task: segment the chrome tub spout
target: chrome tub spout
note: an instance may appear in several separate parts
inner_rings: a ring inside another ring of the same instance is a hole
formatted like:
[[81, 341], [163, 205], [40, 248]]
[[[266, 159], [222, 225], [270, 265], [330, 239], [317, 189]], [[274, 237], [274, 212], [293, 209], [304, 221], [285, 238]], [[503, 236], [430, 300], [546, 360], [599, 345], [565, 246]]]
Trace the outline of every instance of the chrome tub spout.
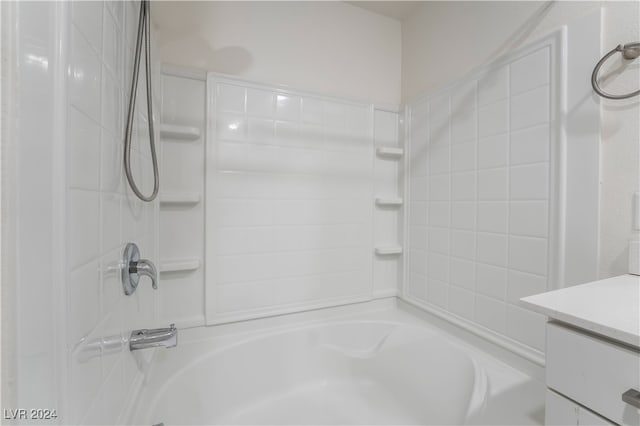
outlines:
[[177, 335], [178, 331], [175, 326], [175, 324], [171, 324], [169, 328], [147, 329], [133, 330], [130, 337], [129, 346], [131, 351], [154, 347], [162, 347], [169, 348], [177, 346]]

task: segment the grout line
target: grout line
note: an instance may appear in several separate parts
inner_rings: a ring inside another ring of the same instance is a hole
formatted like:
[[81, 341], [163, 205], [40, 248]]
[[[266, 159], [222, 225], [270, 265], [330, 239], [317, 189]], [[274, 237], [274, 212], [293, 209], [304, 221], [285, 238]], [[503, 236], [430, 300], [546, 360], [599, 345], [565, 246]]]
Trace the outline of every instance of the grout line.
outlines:
[[[510, 90], [511, 92], [510, 81], [510, 72], [507, 72], [507, 89], [508, 93], [506, 97], [502, 97], [498, 99], [495, 99], [488, 102], [480, 104], [479, 102], [477, 108], [484, 108], [492, 105], [502, 101], [508, 100], [511, 95]], [[534, 87], [513, 94], [513, 96], [519, 96], [536, 90], [546, 86], [550, 86], [550, 81], [542, 83]], [[510, 69], [512, 63], [504, 65], [506, 68]]]
[[485, 168], [480, 168], [477, 170], [483, 172], [490, 171], [494, 171], [506, 169], [517, 168], [542, 165], [548, 165], [550, 161], [542, 161], [527, 163], [517, 163], [513, 165], [510, 165], [509, 158], [507, 164], [501, 166]]
[[278, 255], [292, 253], [300, 253], [304, 254], [315, 253], [321, 254], [326, 252], [330, 253], [338, 251], [365, 251], [369, 252], [369, 245], [358, 245], [356, 246], [343, 246], [323, 248], [304, 248], [286, 249], [262, 251], [229, 253], [217, 253], [217, 257], [220, 258], [241, 257], [248, 256], [254, 257], [255, 256], [261, 256]]
[[[346, 275], [354, 273], [368, 272], [368, 268], [360, 268], [358, 269], [332, 270], [327, 272], [319, 273], [294, 274], [286, 275], [278, 275], [266, 279], [252, 280], [230, 281], [225, 282], [217, 280], [217, 287], [228, 287], [263, 283], [273, 281], [293, 278], [298, 279], [303, 278], [318, 277], [329, 276]], [[342, 296], [338, 296], [340, 299]]]
[[479, 171], [478, 173], [479, 165], [480, 144], [479, 133], [480, 135], [479, 93], [478, 80], [475, 80], [475, 131], [474, 160], [474, 168], [473, 172], [475, 181], [474, 194], [475, 198], [472, 202], [475, 208], [474, 222], [472, 226], [474, 237], [474, 247], [473, 251], [474, 257], [472, 261], [473, 263], [473, 275], [472, 290], [473, 294], [472, 305], [472, 312], [469, 313], [469, 318], [473, 318], [475, 321], [477, 311], [476, 306], [476, 296], [478, 293], [477, 276], [478, 254], [478, 225], [479, 203]]
[[[431, 202], [430, 177], [431, 173], [431, 146], [432, 148], [431, 131], [432, 123], [429, 118], [431, 114], [432, 104], [430, 100], [425, 105], [425, 134], [426, 140], [424, 144], [428, 154], [424, 157], [425, 163], [424, 167], [426, 183], [426, 212], [425, 225], [428, 227], [431, 223], [431, 212], [428, 210]], [[426, 271], [425, 276], [424, 285], [424, 300], [430, 300], [430, 281], [429, 274], [430, 270], [428, 260], [428, 252], [430, 247], [428, 235], [428, 229], [425, 243], [424, 256], [425, 267]]]
[[[507, 216], [506, 220], [507, 234], [506, 242], [507, 248], [507, 261], [506, 265], [507, 273], [506, 285], [504, 291], [503, 298], [505, 302], [508, 301], [510, 283], [509, 278], [509, 269], [511, 262], [511, 223], [511, 191], [512, 187], [511, 183], [511, 173], [512, 169], [511, 164], [511, 108], [512, 104], [511, 81], [512, 64], [507, 64], [507, 91], [508, 95], [507, 120], [507, 127], [508, 131], [507, 138], [507, 200]], [[508, 318], [506, 318], [505, 331], [508, 323]]]
[[537, 129], [539, 128], [548, 127], [550, 126], [550, 120], [547, 121], [542, 123], [539, 123], [518, 128], [514, 130], [511, 130], [510, 134], [516, 134]]
[[[535, 91], [546, 87], [550, 87], [551, 83], [550, 80], [546, 82], [525, 90], [514, 93], [511, 93], [511, 88], [509, 85], [509, 90], [510, 98], [515, 98], [520, 97], [520, 96], [529, 94]], [[507, 67], [511, 68], [512, 64], [511, 64]], [[510, 79], [510, 73], [509, 75], [509, 81]]]
[[[446, 150], [448, 154], [447, 182], [449, 189], [448, 200], [443, 200], [443, 205], [448, 206], [447, 217], [448, 224], [447, 227], [447, 242], [448, 252], [441, 255], [446, 256], [447, 268], [447, 278], [445, 282], [446, 287], [446, 302], [447, 310], [451, 311], [451, 296], [450, 292], [451, 278], [451, 260], [450, 256], [452, 248], [451, 211], [451, 199], [453, 198], [452, 177], [453, 162], [452, 153], [452, 132], [453, 128], [452, 123], [452, 97], [450, 93], [447, 97], [448, 99], [448, 122], [447, 126], [448, 130], [448, 139], [446, 145]], [[438, 253], [434, 249], [430, 253]]]

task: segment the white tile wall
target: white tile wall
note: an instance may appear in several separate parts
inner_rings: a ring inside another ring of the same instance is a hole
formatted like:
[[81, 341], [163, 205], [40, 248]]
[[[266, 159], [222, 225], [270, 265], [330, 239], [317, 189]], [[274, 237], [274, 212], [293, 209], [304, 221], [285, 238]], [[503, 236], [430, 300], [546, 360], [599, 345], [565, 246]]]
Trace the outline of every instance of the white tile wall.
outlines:
[[408, 299], [431, 305], [535, 349], [543, 350], [543, 317], [518, 308], [518, 298], [546, 290], [549, 279], [550, 219], [550, 123], [552, 75], [549, 46], [544, 46], [440, 91], [437, 95], [419, 100], [411, 105], [409, 161], [409, 244], [408, 276], [404, 294]]
[[[372, 231], [374, 224], [373, 118], [371, 106], [309, 96], [210, 76], [208, 82], [209, 96], [215, 96], [215, 110], [209, 111], [210, 130], [214, 136], [209, 143], [213, 161], [207, 165], [207, 220], [209, 236], [207, 248], [207, 323], [216, 323], [265, 315], [343, 301], [368, 299], [372, 297]], [[397, 140], [397, 115], [378, 114], [378, 137], [390, 145]], [[381, 262], [375, 266], [387, 277], [397, 276], [396, 266]], [[381, 214], [376, 217], [376, 224], [397, 228], [397, 220]], [[388, 195], [397, 195], [383, 175], [376, 185]], [[385, 172], [397, 174], [396, 168]]]
[[[135, 2], [92, 2], [71, 2], [71, 24], [69, 30], [69, 58], [67, 124], [67, 269], [68, 273], [67, 302], [67, 349], [69, 372], [68, 412], [61, 413], [65, 423], [90, 423], [113, 424], [119, 421], [125, 405], [125, 397], [133, 390], [132, 385], [142, 374], [138, 366], [141, 354], [134, 355], [127, 350], [126, 340], [134, 327], [154, 327], [155, 296], [148, 281], [143, 278], [135, 295], [127, 297], [123, 295], [120, 279], [120, 258], [126, 242], [136, 242], [140, 247], [142, 256], [157, 262], [156, 219], [157, 202], [143, 203], [137, 200], [124, 182], [122, 164], [125, 108], [130, 88], [131, 70], [124, 70], [125, 63], [130, 63], [135, 34], [124, 22], [137, 20], [139, 3]], [[151, 191], [151, 164], [147, 133], [142, 129], [146, 124], [146, 104], [144, 82], [141, 78], [136, 109], [138, 113], [134, 133], [132, 162], [144, 193]], [[158, 107], [157, 95], [154, 107]]]

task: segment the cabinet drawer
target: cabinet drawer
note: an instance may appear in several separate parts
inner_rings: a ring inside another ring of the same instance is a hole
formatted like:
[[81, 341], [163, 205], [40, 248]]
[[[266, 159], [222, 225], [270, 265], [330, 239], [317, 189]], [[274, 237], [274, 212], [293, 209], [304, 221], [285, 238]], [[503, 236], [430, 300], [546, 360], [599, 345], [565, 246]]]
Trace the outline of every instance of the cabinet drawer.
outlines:
[[640, 352], [554, 323], [547, 323], [547, 335], [546, 376], [547, 386], [583, 405], [612, 421], [624, 425], [640, 425], [640, 409], [622, 401], [622, 394], [631, 388], [640, 390]]
[[562, 396], [551, 390], [547, 389], [546, 393], [545, 424], [549, 426], [561, 425], [566, 426], [572, 425], [579, 426], [615, 426], [615, 424], [591, 412], [585, 408]]

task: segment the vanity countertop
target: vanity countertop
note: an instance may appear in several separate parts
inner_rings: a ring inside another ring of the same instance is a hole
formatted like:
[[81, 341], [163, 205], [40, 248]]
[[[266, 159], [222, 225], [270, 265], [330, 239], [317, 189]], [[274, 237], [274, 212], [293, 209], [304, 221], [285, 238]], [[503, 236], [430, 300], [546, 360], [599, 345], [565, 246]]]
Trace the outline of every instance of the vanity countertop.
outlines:
[[552, 318], [589, 331], [626, 343], [635, 347], [640, 347], [640, 276], [634, 275], [623, 275], [611, 278], [565, 288], [523, 298], [521, 302], [523, 306]]

